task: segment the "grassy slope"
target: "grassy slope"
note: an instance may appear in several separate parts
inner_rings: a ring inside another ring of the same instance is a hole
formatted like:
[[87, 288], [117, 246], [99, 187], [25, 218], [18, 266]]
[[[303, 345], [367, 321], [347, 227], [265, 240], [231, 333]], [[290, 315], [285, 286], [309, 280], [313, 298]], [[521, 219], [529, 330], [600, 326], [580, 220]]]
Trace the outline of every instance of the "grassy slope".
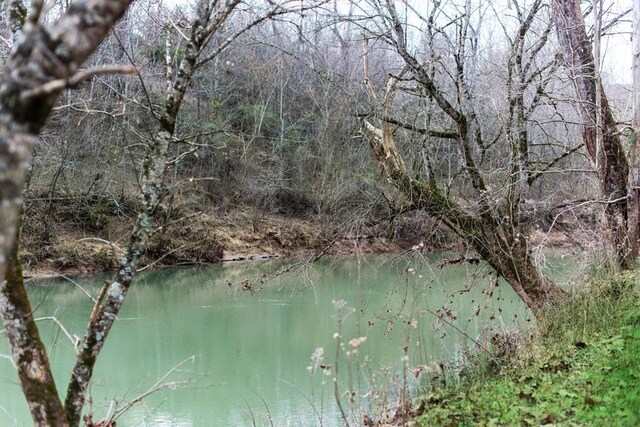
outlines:
[[488, 361], [478, 361], [458, 383], [453, 386], [433, 390], [423, 398], [423, 414], [414, 419], [419, 426], [446, 425], [539, 425], [544, 424], [610, 426], [640, 426], [640, 276], [636, 274], [621, 274], [593, 280], [572, 300], [550, 312], [545, 321], [540, 323], [531, 340], [517, 356], [499, 361], [500, 369], [491, 369]]

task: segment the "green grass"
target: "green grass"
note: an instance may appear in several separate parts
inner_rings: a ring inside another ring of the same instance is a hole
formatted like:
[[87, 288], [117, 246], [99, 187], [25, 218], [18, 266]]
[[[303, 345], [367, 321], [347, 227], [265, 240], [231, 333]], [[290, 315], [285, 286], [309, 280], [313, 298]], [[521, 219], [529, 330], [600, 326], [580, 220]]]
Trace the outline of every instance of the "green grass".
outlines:
[[418, 426], [527, 425], [550, 424], [568, 426], [640, 426], [640, 303], [638, 274], [625, 273], [594, 278], [575, 297], [558, 307], [553, 308], [538, 325], [531, 338], [517, 355], [495, 362], [481, 355], [466, 369], [464, 377], [450, 385], [433, 389], [421, 399], [420, 415], [413, 419]]

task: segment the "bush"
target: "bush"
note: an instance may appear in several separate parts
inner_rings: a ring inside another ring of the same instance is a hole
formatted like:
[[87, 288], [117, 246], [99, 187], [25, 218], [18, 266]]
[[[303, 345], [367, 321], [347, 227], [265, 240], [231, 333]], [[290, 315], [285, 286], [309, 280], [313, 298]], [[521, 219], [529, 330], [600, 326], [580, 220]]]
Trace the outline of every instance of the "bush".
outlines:
[[270, 211], [278, 214], [296, 217], [306, 217], [316, 212], [314, 204], [308, 196], [301, 191], [288, 188], [280, 187], [267, 193], [263, 198], [263, 205]]

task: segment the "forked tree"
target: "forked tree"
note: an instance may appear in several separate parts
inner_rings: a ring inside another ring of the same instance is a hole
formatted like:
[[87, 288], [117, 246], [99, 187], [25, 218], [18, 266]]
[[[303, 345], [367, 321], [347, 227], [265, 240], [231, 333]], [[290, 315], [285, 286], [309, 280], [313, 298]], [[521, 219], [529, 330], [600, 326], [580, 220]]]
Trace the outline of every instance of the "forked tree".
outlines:
[[[536, 316], [540, 315], [545, 307], [563, 297], [565, 293], [541, 273], [533, 261], [523, 218], [523, 206], [528, 188], [546, 171], [576, 150], [569, 149], [545, 163], [534, 162], [529, 158], [531, 149], [531, 117], [543, 101], [555, 67], [554, 58], [546, 61], [541, 53], [548, 39], [551, 28], [549, 23], [540, 27], [545, 6], [543, 0], [536, 0], [527, 10], [514, 0], [516, 26], [515, 31], [507, 32], [510, 48], [506, 66], [507, 72], [508, 113], [501, 131], [492, 137], [487, 135], [470, 77], [474, 74], [467, 70], [475, 41], [471, 33], [471, 2], [467, 1], [461, 13], [449, 21], [439, 24], [437, 15], [445, 16], [439, 2], [434, 2], [428, 12], [413, 7], [411, 2], [372, 1], [369, 6], [377, 12], [373, 35], [396, 52], [402, 63], [402, 71], [388, 77], [382, 100], [378, 96], [365, 69], [365, 82], [374, 106], [373, 113], [364, 115], [363, 132], [387, 178], [408, 202], [402, 209], [421, 209], [440, 220], [460, 237], [505, 279]], [[399, 91], [408, 91], [434, 107], [434, 119], [427, 121], [428, 127], [403, 122], [394, 117], [394, 100]], [[423, 135], [424, 145], [419, 159], [411, 159], [413, 163], [422, 165], [420, 170], [410, 171], [394, 140], [398, 128]], [[454, 155], [453, 185], [448, 185], [438, 167], [441, 163], [441, 153], [433, 147], [444, 143]], [[409, 14], [424, 28], [420, 39], [411, 29], [417, 27], [406, 19]], [[507, 156], [496, 161], [497, 148]], [[445, 31], [445, 27], [454, 28], [453, 37]], [[441, 75], [449, 76], [448, 83]], [[397, 11], [402, 4], [402, 15]]]
[[100, 0], [90, 0], [75, 5], [53, 23], [45, 24], [41, 23], [44, 1], [36, 1], [6, 64], [0, 83], [0, 277], [8, 277], [0, 286], [0, 309], [23, 390], [36, 425], [66, 425], [63, 407], [58, 395], [45, 350], [39, 336], [22, 278], [22, 273], [19, 263], [14, 263], [17, 244], [16, 237], [22, 206], [22, 192], [30, 162], [31, 152], [38, 138], [39, 133], [59, 94], [81, 73], [80, 66], [98, 46], [130, 4], [129, 0], [107, 2]]

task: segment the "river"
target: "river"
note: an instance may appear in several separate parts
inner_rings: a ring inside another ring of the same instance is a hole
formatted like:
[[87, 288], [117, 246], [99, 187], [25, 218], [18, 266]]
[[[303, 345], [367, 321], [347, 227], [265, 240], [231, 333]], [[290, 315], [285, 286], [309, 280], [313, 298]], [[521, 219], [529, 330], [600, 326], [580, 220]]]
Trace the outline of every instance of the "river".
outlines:
[[[425, 384], [426, 375], [415, 378], [414, 373], [437, 370], [436, 361], [453, 361], [496, 329], [521, 328], [533, 323], [527, 310], [508, 286], [498, 280], [486, 266], [465, 264], [440, 267], [445, 255], [323, 259], [306, 267], [298, 265], [285, 271], [295, 260], [246, 263], [153, 271], [137, 276], [121, 314], [98, 361], [87, 409], [95, 413], [95, 420], [121, 410], [160, 381], [165, 386], [120, 414], [117, 419], [118, 426], [287, 426], [341, 425], [332, 378], [338, 365], [338, 390], [346, 417], [361, 420], [362, 412], [373, 416], [387, 402], [395, 402], [405, 383], [412, 393]], [[82, 336], [93, 302], [68, 279], [30, 281], [29, 292], [38, 318], [55, 317], [72, 337]], [[31, 425], [30, 418], [17, 381], [5, 340], [0, 343], [0, 425]], [[51, 360], [58, 387], [65, 389], [75, 356], [69, 339], [52, 320], [40, 320], [41, 334], [51, 353]], [[96, 296], [105, 277], [80, 277], [73, 281]], [[565, 279], [572, 268], [569, 261], [554, 256], [552, 276]]]

